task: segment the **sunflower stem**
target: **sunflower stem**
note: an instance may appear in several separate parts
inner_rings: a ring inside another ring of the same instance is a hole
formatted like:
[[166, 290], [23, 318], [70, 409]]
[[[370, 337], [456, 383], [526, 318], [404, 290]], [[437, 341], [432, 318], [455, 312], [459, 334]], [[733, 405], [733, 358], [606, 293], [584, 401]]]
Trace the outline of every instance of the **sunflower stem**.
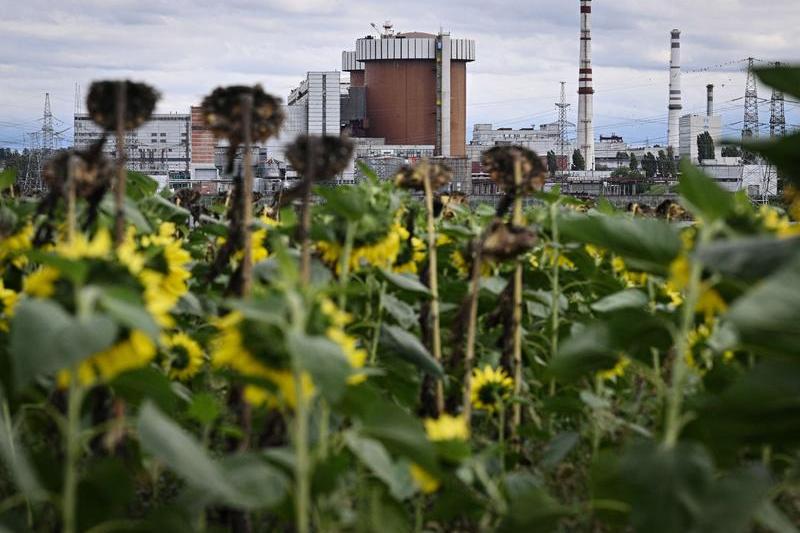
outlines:
[[384, 300], [386, 289], [386, 282], [381, 280], [378, 298], [378, 304], [371, 348], [370, 353], [370, 364], [374, 364], [377, 357], [377, 351], [382, 323]]
[[471, 427], [471, 389], [472, 371], [475, 354], [475, 344], [477, 324], [477, 317], [478, 299], [482, 256], [483, 238], [476, 242], [476, 248], [473, 254], [472, 274], [471, 275], [469, 309], [465, 359], [464, 366], [465, 366], [463, 404], [463, 413], [466, 421], [467, 427]]
[[124, 240], [125, 228], [125, 214], [124, 203], [126, 191], [126, 185], [127, 171], [125, 165], [125, 126], [126, 104], [126, 81], [119, 81], [116, 87], [116, 138], [117, 176], [115, 192], [115, 228], [114, 241], [116, 247], [120, 246]]
[[311, 181], [307, 178], [304, 186], [302, 202], [301, 229], [301, 270], [300, 275], [301, 283], [306, 284], [310, 283], [310, 240], [309, 235], [311, 223]]
[[551, 333], [550, 344], [551, 352], [550, 357], [554, 358], [558, 350], [560, 311], [560, 297], [559, 274], [560, 250], [558, 220], [558, 203], [557, 201], [550, 204], [551, 234], [551, 241], [553, 249], [552, 259], [551, 290]]
[[338, 303], [338, 307], [344, 312], [347, 301], [347, 288], [350, 276], [350, 266], [356, 230], [357, 228], [357, 223], [348, 219], [346, 226], [346, 230], [344, 247], [339, 262], [339, 281], [340, 289]]
[[[292, 370], [294, 383], [295, 401], [294, 434], [295, 461], [294, 468], [295, 485], [294, 490], [294, 507], [297, 533], [310, 533], [311, 504], [310, 492], [311, 486], [311, 464], [309, 450], [309, 418], [308, 405], [303, 388], [303, 370], [297, 357], [295, 355], [292, 359]], [[307, 318], [298, 294], [289, 294], [289, 301], [292, 317], [293, 330], [299, 334], [303, 334], [306, 329]]]
[[[701, 290], [701, 279], [703, 264], [696, 260], [692, 263], [681, 315], [681, 326], [676, 335], [672, 366], [672, 378], [670, 387], [667, 393], [667, 402], [665, 420], [664, 446], [669, 449], [676, 445], [683, 425], [683, 420], [681, 415], [684, 393], [689, 371], [686, 355], [690, 349], [688, 337], [694, 322], [695, 311]], [[698, 244], [703, 245], [709, 241], [711, 232], [706, 223], [699, 226]]]
[[[522, 259], [517, 257], [513, 281], [513, 300], [512, 323], [514, 379], [514, 397], [518, 397], [521, 393], [522, 383], [522, 329], [521, 325], [522, 319], [523, 270]], [[522, 197], [521, 193], [522, 179], [522, 161], [517, 157], [514, 166], [514, 179], [516, 192], [514, 200], [512, 223], [518, 227], [525, 224], [522, 209]], [[512, 439], [516, 438], [522, 415], [522, 407], [520, 403], [515, 403], [512, 408]]]
[[253, 259], [251, 234], [253, 213], [252, 208], [253, 191], [252, 146], [252, 124], [253, 94], [247, 93], [241, 96], [243, 137], [244, 150], [243, 157], [243, 171], [244, 177], [241, 191], [242, 209], [243, 248], [242, 271], [242, 280], [241, 297], [248, 297], [252, 288]]
[[64, 490], [62, 502], [62, 524], [64, 533], [76, 533], [76, 513], [78, 476], [77, 475], [77, 463], [80, 457], [81, 440], [80, 413], [83, 397], [83, 391], [78, 382], [78, 371], [77, 366], [73, 366], [70, 375], [70, 382], [68, 395], [67, 416], [67, 423], [65, 437], [66, 453], [64, 467]]
[[[432, 344], [433, 354], [436, 361], [442, 363], [442, 353], [440, 324], [437, 253], [437, 241], [435, 227], [433, 196], [433, 192], [430, 177], [430, 171], [424, 173], [423, 179], [426, 205], [427, 233], [429, 265], [428, 274], [431, 297]], [[436, 384], [435, 400], [437, 413], [442, 413], [444, 409], [444, 393], [442, 379], [437, 379]]]

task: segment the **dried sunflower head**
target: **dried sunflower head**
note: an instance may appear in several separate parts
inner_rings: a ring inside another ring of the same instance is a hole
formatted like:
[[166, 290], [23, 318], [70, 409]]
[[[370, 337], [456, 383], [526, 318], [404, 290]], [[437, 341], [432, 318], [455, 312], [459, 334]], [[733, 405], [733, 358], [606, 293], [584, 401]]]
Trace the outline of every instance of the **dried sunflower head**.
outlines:
[[547, 169], [535, 152], [519, 146], [496, 146], [483, 153], [482, 162], [492, 180], [507, 192], [515, 193], [517, 189], [515, 182], [515, 165], [518, 160], [521, 164], [522, 176], [520, 193], [526, 194], [543, 189], [544, 181], [547, 174]]
[[686, 212], [682, 206], [673, 200], [667, 199], [657, 206], [655, 213], [659, 218], [663, 218], [669, 220], [678, 220], [682, 219]]
[[440, 189], [448, 184], [452, 178], [452, 171], [447, 165], [437, 162], [433, 162], [425, 159], [413, 166], [404, 166], [399, 170], [395, 176], [395, 185], [401, 188], [415, 190], [424, 190], [424, 181], [427, 176], [430, 181], [431, 189], [435, 191]]
[[342, 172], [347, 166], [353, 155], [353, 145], [351, 141], [345, 138], [332, 136], [318, 136], [300, 135], [286, 150], [287, 158], [296, 171], [307, 178], [311, 177], [316, 181], [330, 179]]
[[509, 225], [498, 219], [493, 222], [485, 239], [483, 244], [482, 253], [484, 257], [501, 262], [512, 259], [532, 249], [537, 240], [536, 233], [529, 228]]
[[240, 86], [220, 87], [215, 90], [203, 100], [202, 105], [204, 120], [216, 137], [227, 138], [233, 146], [237, 146], [244, 142], [243, 99], [244, 95], [251, 95], [253, 99], [251, 122], [251, 135], [253, 142], [263, 142], [277, 134], [283, 122], [284, 118], [280, 100], [265, 92], [260, 84], [253, 86]]
[[74, 175], [76, 196], [80, 198], [88, 198], [98, 191], [109, 187], [114, 176], [115, 170], [113, 163], [102, 153], [103, 138], [85, 151], [71, 150], [61, 152], [48, 162], [44, 170], [44, 181], [52, 191], [62, 194], [66, 191], [65, 187], [69, 176], [69, 168], [71, 157], [75, 160]]
[[188, 208], [192, 206], [200, 200], [201, 196], [200, 192], [195, 189], [183, 188], [176, 191], [174, 198], [176, 205], [183, 207]]
[[456, 214], [454, 208], [461, 205], [468, 205], [469, 201], [465, 193], [457, 191], [439, 195], [434, 199], [434, 206], [436, 217], [441, 213], [444, 219], [452, 219]]
[[126, 80], [122, 81], [101, 81], [92, 83], [87, 99], [87, 107], [89, 114], [94, 122], [107, 131], [114, 131], [117, 126], [117, 102], [119, 89], [124, 83], [125, 98], [124, 129], [129, 130], [136, 129], [149, 119], [153, 112], [160, 95], [155, 89], [146, 84]]

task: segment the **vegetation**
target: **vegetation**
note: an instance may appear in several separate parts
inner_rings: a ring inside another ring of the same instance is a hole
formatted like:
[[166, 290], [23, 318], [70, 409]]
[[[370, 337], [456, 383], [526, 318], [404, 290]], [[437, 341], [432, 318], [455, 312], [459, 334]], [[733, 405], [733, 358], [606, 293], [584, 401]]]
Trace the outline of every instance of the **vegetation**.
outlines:
[[[786, 210], [752, 206], [745, 195], [726, 192], [689, 164], [680, 169], [680, 203], [656, 210], [662, 217], [640, 217], [542, 190], [547, 168], [533, 152], [517, 147], [497, 147], [485, 155], [485, 166], [505, 195], [497, 206], [469, 206], [444, 192], [450, 171], [432, 162], [401, 170], [395, 183], [380, 181], [365, 167], [368, 179], [350, 188], [325, 186], [352, 154], [346, 140], [301, 137], [289, 150], [303, 177], [274, 207], [251, 200], [246, 185], [253, 176], [235, 174], [230, 199], [203, 212], [192, 194], [157, 193], [154, 181], [105, 160], [98, 151], [72, 152], [47, 167], [51, 194], [38, 200], [11, 195], [14, 172], [0, 173], [0, 463], [0, 528], [11, 531], [488, 531], [793, 532], [800, 519], [800, 363], [796, 357], [800, 318], [799, 134], [745, 148], [774, 162], [785, 179]], [[245, 149], [278, 130], [281, 109], [258, 87], [219, 88], [203, 103], [206, 120]], [[133, 124], [153, 106], [148, 89], [139, 103], [119, 98], [123, 84], [110, 83], [104, 92], [128, 110], [98, 105]], [[761, 80], [797, 98], [797, 70], [761, 70]], [[122, 234], [115, 240], [121, 206]]]
[[699, 135], [697, 137], [698, 158], [700, 161], [707, 160], [712, 160], [716, 158], [714, 141], [709, 132], [706, 131]]
[[586, 170], [586, 164], [585, 159], [583, 155], [579, 149], [576, 149], [573, 154], [572, 159], [572, 170], [580, 170], [578, 171]]

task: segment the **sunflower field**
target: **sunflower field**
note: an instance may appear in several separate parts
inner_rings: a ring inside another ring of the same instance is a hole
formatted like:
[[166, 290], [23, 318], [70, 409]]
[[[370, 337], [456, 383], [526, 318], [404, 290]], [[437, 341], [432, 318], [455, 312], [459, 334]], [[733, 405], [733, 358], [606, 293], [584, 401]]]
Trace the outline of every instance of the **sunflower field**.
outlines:
[[[141, 531], [454, 532], [796, 532], [800, 521], [800, 224], [800, 134], [743, 147], [773, 163], [781, 175], [782, 206], [754, 206], [744, 193], [728, 193], [692, 165], [682, 165], [678, 201], [664, 204], [653, 217], [614, 209], [607, 201], [584, 202], [543, 189], [547, 172], [538, 156], [521, 147], [498, 147], [484, 154], [484, 166], [505, 193], [497, 205], [470, 205], [466, 197], [445, 193], [451, 172], [433, 159], [400, 171], [392, 182], [371, 177], [351, 187], [326, 184], [346, 167], [354, 150], [347, 139], [300, 137], [286, 153], [302, 178], [273, 201], [253, 197], [250, 147], [276, 134], [283, 119], [278, 101], [257, 86], [218, 88], [203, 101], [204, 119], [217, 136], [229, 142], [230, 193], [207, 202], [195, 190], [159, 191], [154, 181], [103, 155], [101, 144], [116, 137], [117, 146], [152, 113], [159, 94], [145, 84], [111, 81], [94, 83], [86, 107], [107, 135], [89, 150], [62, 152], [46, 166], [47, 193], [37, 198], [19, 197], [12, 170], [0, 178], [0, 531], [127, 532]], [[783, 67], [759, 71], [762, 81], [800, 99], [800, 69]]]

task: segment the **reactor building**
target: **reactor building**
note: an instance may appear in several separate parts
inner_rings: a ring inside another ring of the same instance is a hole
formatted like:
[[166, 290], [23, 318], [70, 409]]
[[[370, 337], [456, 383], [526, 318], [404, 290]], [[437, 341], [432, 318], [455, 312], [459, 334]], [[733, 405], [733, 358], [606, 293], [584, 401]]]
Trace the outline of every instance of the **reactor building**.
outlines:
[[467, 39], [456, 39], [444, 32], [436, 34], [416, 32], [395, 33], [389, 23], [379, 37], [368, 36], [356, 40], [355, 50], [342, 52], [342, 70], [350, 73], [350, 85], [356, 95], [360, 89], [365, 99], [365, 118], [352, 130], [354, 135], [372, 138], [384, 138], [387, 145], [433, 145], [435, 155], [445, 157], [464, 157], [466, 153], [466, 64], [475, 60], [475, 41]]

